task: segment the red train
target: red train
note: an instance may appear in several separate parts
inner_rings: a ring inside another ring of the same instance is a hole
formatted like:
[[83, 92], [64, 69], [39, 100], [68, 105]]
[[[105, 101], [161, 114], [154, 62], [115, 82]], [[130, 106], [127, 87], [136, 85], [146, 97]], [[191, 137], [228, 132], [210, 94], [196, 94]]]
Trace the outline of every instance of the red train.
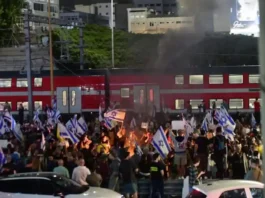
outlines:
[[[157, 112], [165, 107], [170, 113], [179, 112], [183, 112], [189, 101], [195, 111], [204, 100], [207, 108], [210, 108], [212, 101], [217, 101], [217, 107], [225, 100], [229, 105], [231, 111], [239, 110], [246, 111], [251, 110], [255, 98], [259, 98], [259, 66], [242, 66], [240, 67], [217, 67], [195, 68], [188, 68], [160, 70], [152, 69], [124, 69], [94, 70], [74, 71], [75, 74], [62, 71], [54, 71], [54, 84], [58, 107], [62, 113], [96, 112], [101, 102], [104, 101], [106, 105], [110, 101], [120, 103], [121, 108], [133, 109], [137, 111], [146, 111], [148, 106], [155, 104]], [[8, 101], [11, 105], [13, 113], [17, 111], [17, 105], [22, 102], [26, 110], [28, 106], [27, 80], [25, 74], [21, 74], [13, 72], [1, 72], [0, 77], [0, 104]], [[49, 71], [43, 71], [39, 74], [33, 74], [32, 82], [33, 90], [33, 99], [36, 106], [43, 106], [50, 103], [51, 97]]]

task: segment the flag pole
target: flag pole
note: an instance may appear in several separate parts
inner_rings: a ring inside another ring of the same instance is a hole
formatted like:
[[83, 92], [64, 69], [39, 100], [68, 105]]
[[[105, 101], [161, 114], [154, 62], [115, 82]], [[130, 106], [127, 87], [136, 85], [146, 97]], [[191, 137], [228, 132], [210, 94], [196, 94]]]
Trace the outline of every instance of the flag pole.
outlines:
[[[259, 54], [260, 74], [260, 88], [261, 99], [263, 102], [264, 104], [265, 98], [265, 1], [263, 0], [259, 0], [259, 4], [260, 20], [260, 28], [259, 47]], [[265, 105], [261, 105], [261, 122], [259, 123], [263, 123], [261, 126], [262, 137], [263, 141], [263, 145], [264, 145], [265, 137]], [[263, 173], [265, 170], [265, 157], [263, 157], [263, 161], [262, 165]], [[263, 177], [263, 181], [262, 179], [263, 184], [265, 184], [265, 177]], [[263, 153], [265, 153], [265, 147], [263, 147]], [[263, 188], [264, 190], [263, 194], [265, 195], [265, 188]]]
[[53, 104], [54, 94], [54, 74], [53, 57], [53, 51], [52, 47], [53, 47], [52, 37], [52, 33], [51, 18], [51, 0], [48, 0], [48, 17], [49, 25], [48, 23], [49, 27], [49, 51], [50, 59], [49, 57], [50, 61], [50, 81], [51, 97], [51, 106], [53, 105], [52, 102]]
[[113, 0], [111, 0], [111, 20], [110, 18], [111, 22], [110, 24], [111, 26], [111, 40], [112, 56], [112, 68], [116, 67], [115, 66], [115, 62], [114, 49], [114, 16], [113, 12], [114, 10], [113, 5], [114, 7]]

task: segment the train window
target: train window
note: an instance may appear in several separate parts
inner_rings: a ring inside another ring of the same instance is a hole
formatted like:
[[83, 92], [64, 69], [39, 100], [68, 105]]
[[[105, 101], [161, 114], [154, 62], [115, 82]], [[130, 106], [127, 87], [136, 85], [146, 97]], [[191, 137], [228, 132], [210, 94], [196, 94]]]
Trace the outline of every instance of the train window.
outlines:
[[229, 102], [229, 108], [232, 109], [243, 109], [243, 105], [244, 107], [243, 103], [243, 99], [230, 99]]
[[[4, 105], [5, 107], [6, 102], [0, 102], [0, 109], [1, 111], [4, 110]], [[12, 102], [8, 101], [7, 101], [11, 108], [12, 110]]]
[[175, 102], [175, 109], [184, 109], [184, 99], [176, 99]]
[[223, 84], [223, 75], [210, 75], [209, 78], [209, 84]]
[[42, 78], [34, 78], [34, 86], [37, 87], [42, 87]]
[[28, 87], [28, 84], [27, 79], [23, 78], [18, 78], [16, 83], [16, 87]]
[[74, 106], [76, 105], [76, 91], [73, 90], [71, 93], [71, 105]]
[[220, 108], [222, 103], [223, 103], [223, 99], [210, 99], [209, 104], [209, 105], [212, 109], [212, 105], [215, 100], [216, 106], [216, 108]]
[[61, 105], [66, 106], [67, 104], [67, 93], [68, 92], [64, 91], [62, 93], [62, 102], [63, 104]]
[[11, 87], [12, 82], [11, 78], [7, 78], [9, 79], [0, 79], [0, 87]]
[[149, 91], [149, 101], [152, 102], [154, 101], [154, 91], [155, 90], [151, 89]]
[[[249, 108], [253, 108], [252, 109], [254, 108], [254, 102], [257, 100], [254, 98], [250, 98], [249, 101]], [[261, 99], [260, 97], [258, 100], [261, 106], [261, 103], [262, 105]]]
[[120, 92], [121, 98], [129, 98], [130, 96], [130, 89], [128, 88], [121, 88]]
[[229, 75], [229, 83], [232, 84], [242, 84], [243, 82], [243, 75]]
[[192, 84], [203, 84], [203, 75], [190, 75], [189, 78], [189, 83]]
[[140, 104], [144, 104], [144, 90], [142, 88], [140, 91], [140, 95], [139, 102]]
[[34, 108], [35, 110], [39, 109], [42, 110], [43, 106], [42, 105], [42, 101], [35, 101], [34, 104]]
[[28, 110], [29, 106], [28, 107], [28, 102], [17, 102], [17, 109], [18, 111], [21, 103], [24, 108], [24, 110]]
[[191, 102], [190, 103], [192, 107], [192, 109], [198, 109], [198, 107], [201, 103], [202, 105], [203, 99], [193, 99], [189, 101]]
[[254, 83], [258, 84], [259, 82], [259, 75], [249, 75], [249, 83], [254, 84]]
[[175, 84], [180, 85], [184, 84], [184, 76], [182, 75], [176, 75], [175, 78]]

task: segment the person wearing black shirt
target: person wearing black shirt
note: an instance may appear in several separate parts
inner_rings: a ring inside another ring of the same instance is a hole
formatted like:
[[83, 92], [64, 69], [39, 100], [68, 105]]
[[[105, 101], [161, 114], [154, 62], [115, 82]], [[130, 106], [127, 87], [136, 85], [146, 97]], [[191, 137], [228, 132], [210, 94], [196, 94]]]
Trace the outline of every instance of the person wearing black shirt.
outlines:
[[204, 135], [206, 135], [205, 131], [201, 129], [201, 133], [199, 137], [196, 139], [195, 146], [195, 155], [197, 155], [198, 156], [200, 160], [200, 164], [199, 167], [200, 171], [207, 171], [208, 159], [208, 140], [206, 136]]
[[122, 177], [123, 188], [124, 194], [127, 196], [125, 197], [130, 197], [131, 194], [134, 197], [132, 198], [136, 198], [138, 197], [137, 188], [137, 183], [136, 174], [138, 171], [138, 169], [134, 161], [135, 160], [132, 160], [129, 152], [125, 151], [124, 151], [123, 155], [123, 159], [121, 162], [119, 170]]
[[157, 153], [156, 152], [153, 156], [153, 161], [151, 164], [150, 169], [151, 183], [152, 191], [152, 195], [151, 197], [153, 198], [157, 196], [157, 193], [159, 193], [161, 198], [165, 197], [164, 196], [164, 179], [163, 181], [164, 173], [164, 166], [160, 160], [160, 155]]

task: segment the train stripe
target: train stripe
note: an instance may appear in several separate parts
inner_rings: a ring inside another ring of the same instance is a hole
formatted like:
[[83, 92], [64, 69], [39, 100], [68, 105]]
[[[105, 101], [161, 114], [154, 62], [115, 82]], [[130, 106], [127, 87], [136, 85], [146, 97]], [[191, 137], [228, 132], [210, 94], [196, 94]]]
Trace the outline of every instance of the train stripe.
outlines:
[[[259, 89], [241, 88], [236, 88], [230, 89], [232, 88], [224, 89], [225, 88], [219, 89], [210, 89], [204, 88], [206, 89], [162, 89], [160, 90], [160, 94], [200, 94], [215, 93], [213, 94], [222, 93], [238, 93], [259, 92]], [[1, 92], [0, 90], [0, 96], [28, 96], [28, 92], [27, 91], [13, 92]], [[93, 90], [89, 91], [82, 91], [82, 95], [88, 96], [91, 95], [105, 95], [105, 91], [98, 91]], [[33, 91], [33, 96], [50, 96], [52, 92], [48, 91]], [[120, 90], [111, 90], [111, 95], [120, 95]], [[133, 92], [131, 92], [131, 95], [133, 95]], [[53, 93], [56, 94], [56, 93], [57, 92]]]

